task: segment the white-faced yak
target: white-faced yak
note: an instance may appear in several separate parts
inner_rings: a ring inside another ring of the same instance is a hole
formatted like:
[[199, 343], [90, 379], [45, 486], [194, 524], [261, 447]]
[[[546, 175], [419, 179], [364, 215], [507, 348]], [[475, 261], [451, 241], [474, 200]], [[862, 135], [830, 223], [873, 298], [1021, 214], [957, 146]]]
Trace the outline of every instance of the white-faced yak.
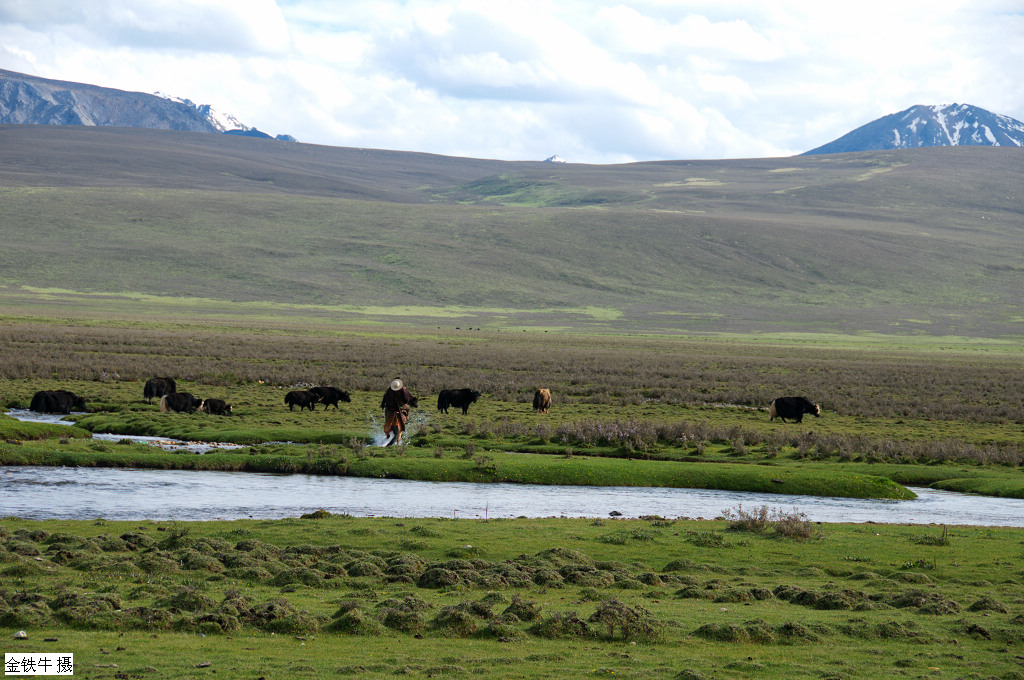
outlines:
[[800, 423], [804, 414], [809, 414], [819, 418], [821, 411], [820, 406], [812, 402], [805, 397], [782, 397], [773, 400], [769, 406], [770, 422], [777, 417], [784, 422], [788, 422], [787, 419], [791, 419], [796, 423]]

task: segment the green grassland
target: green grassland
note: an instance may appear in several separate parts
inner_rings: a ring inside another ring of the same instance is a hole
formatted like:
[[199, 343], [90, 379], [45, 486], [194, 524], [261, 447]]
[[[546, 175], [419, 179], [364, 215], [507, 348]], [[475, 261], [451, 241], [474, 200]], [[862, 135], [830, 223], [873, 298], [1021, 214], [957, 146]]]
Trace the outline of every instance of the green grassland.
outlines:
[[65, 302], [129, 309], [138, 301], [205, 313], [225, 304], [245, 303], [268, 314], [267, 305], [356, 322], [393, 320], [498, 329], [538, 328], [625, 332], [864, 332], [983, 337], [1020, 336], [1022, 272], [1015, 258], [1022, 201], [1017, 191], [1024, 166], [1018, 149], [959, 148], [754, 160], [644, 163], [610, 166], [483, 161], [394, 152], [317, 147], [154, 131], [0, 127], [6, 155], [0, 166], [1, 235], [0, 272], [6, 303], [20, 313]]
[[[304, 518], [200, 523], [0, 520], [0, 628], [8, 651], [74, 652], [76, 678], [205, 678], [441, 677], [532, 678], [605, 676], [670, 679], [948, 677], [1020, 678], [1023, 671], [1017, 653], [1024, 627], [1020, 561], [1024, 532], [1018, 529], [813, 524], [794, 511], [734, 507], [730, 520], [692, 521], [653, 517], [640, 520], [511, 519], [507, 520], [365, 519], [317, 514]], [[28, 640], [11, 641], [16, 630], [26, 630]]]
[[[87, 306], [71, 318], [5, 317], [0, 333], [0, 404], [24, 408], [36, 390], [67, 386], [85, 397], [90, 411], [74, 427], [26, 424], [0, 417], [0, 462], [19, 464], [101, 465], [260, 470], [487, 481], [508, 478], [545, 483], [660, 483], [785, 490], [795, 494], [790, 508], [722, 508], [724, 519], [696, 521], [675, 518], [451, 520], [329, 516], [222, 522], [136, 522], [0, 519], [0, 630], [12, 652], [74, 652], [79, 678], [204, 678], [436, 677], [529, 678], [609, 676], [699, 680], [743, 678], [1024, 677], [1016, 650], [1024, 630], [1021, 565], [1024, 530], [1004, 528], [815, 524], [799, 514], [799, 493], [816, 483], [843, 494], [867, 484], [872, 496], [903, 483], [1018, 497], [1024, 488], [1021, 466], [1020, 347], [1013, 342], [872, 336], [688, 337], [489, 332], [400, 325], [350, 325], [278, 316], [269, 321], [224, 313], [203, 318], [98, 313]], [[381, 450], [365, 446], [384, 386], [397, 373], [423, 401], [409, 445]], [[178, 376], [180, 389], [234, 403], [232, 417], [162, 413], [141, 396], [146, 377], [165, 374]], [[90, 429], [248, 443], [247, 449], [199, 455], [166, 453], [143, 445], [88, 440]], [[314, 383], [336, 384], [353, 395], [340, 409], [289, 412], [282, 399], [288, 389]], [[826, 409], [798, 425], [767, 421], [766, 398], [806, 392]], [[435, 412], [433, 400], [438, 389], [463, 386], [485, 392], [468, 414]], [[533, 414], [529, 395], [542, 384], [556, 395], [550, 415]], [[305, 443], [260, 444], [271, 437]]]
[[[900, 485], [923, 485], [1011, 497], [1024, 497], [1021, 442], [1024, 408], [1018, 387], [1024, 376], [1013, 344], [988, 343], [968, 351], [927, 342], [915, 348], [905, 340], [878, 347], [849, 344], [701, 338], [614, 337], [389, 329], [307, 328], [257, 330], [200, 324], [178, 327], [26, 322], [10, 324], [1, 336], [7, 360], [0, 378], [0, 404], [25, 408], [36, 390], [66, 387], [85, 397], [91, 414], [73, 417], [79, 430], [242, 444], [250, 448], [196, 456], [167, 453], [141, 446], [83, 441], [58, 427], [33, 433], [11, 419], [0, 421], [8, 441], [0, 446], [0, 461], [8, 463], [300, 472], [437, 480], [694, 487], [825, 495], [907, 497]], [[394, 375], [401, 375], [423, 402], [413, 415], [414, 431], [404, 447], [385, 450], [367, 446], [379, 421], [379, 394]], [[181, 390], [226, 400], [235, 407], [231, 417], [165, 413], [142, 398], [142, 384], [150, 375], [178, 375]], [[314, 384], [333, 384], [352, 392], [352, 401], [332, 410], [289, 411], [282, 398], [288, 390]], [[768, 421], [767, 402], [782, 394], [808, 394], [823, 406], [824, 415], [798, 424]], [[484, 393], [467, 415], [434, 410], [438, 390], [469, 386]], [[534, 389], [544, 384], [553, 390], [556, 405], [550, 414], [536, 415], [529, 404]]]

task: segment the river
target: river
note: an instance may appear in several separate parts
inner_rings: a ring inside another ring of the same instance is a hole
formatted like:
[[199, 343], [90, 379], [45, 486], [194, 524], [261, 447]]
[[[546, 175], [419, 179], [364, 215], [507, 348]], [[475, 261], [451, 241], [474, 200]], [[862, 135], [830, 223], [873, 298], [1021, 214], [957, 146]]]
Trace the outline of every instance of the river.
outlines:
[[[1024, 499], [1003, 499], [912, 487], [918, 499], [906, 501], [748, 493], [700, 489], [556, 486], [497, 483], [485, 484], [428, 482], [311, 475], [93, 468], [0, 466], [0, 516], [16, 516], [30, 519], [195, 520], [294, 517], [321, 509], [337, 514], [362, 516], [471, 518], [550, 517], [608, 517], [614, 511], [624, 517], [657, 515], [668, 518], [712, 518], [741, 505], [748, 510], [764, 506], [803, 513], [812, 521], [1005, 526], [1024, 527]], [[196, 444], [159, 440], [159, 446], [195, 449]]]
[[765, 505], [789, 512], [796, 509], [815, 521], [1007, 526], [1024, 526], [1024, 500], [994, 498], [916, 488], [917, 500], [901, 501], [746, 493], [699, 489], [628, 487], [577, 487], [496, 483], [492, 484], [448, 483], [288, 474], [50, 467], [0, 467], [0, 516], [15, 516], [32, 519], [193, 520], [296, 517], [319, 509], [356, 516], [475, 518], [543, 517], [607, 517], [614, 511], [625, 517], [656, 515], [668, 518], [712, 518], [740, 505], [749, 510]]

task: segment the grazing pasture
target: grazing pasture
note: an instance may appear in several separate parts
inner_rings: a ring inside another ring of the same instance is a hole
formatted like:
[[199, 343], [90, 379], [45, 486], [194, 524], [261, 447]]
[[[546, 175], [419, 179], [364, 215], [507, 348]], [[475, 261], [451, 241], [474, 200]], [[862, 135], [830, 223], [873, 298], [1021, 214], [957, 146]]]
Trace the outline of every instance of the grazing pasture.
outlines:
[[[1018, 677], [1021, 666], [1011, 651], [1024, 631], [1020, 557], [1024, 531], [1004, 528], [815, 524], [801, 516], [797, 494], [792, 508], [722, 508], [722, 518], [444, 520], [331, 516], [222, 522], [0, 521], [0, 635], [26, 630], [29, 646], [51, 637], [74, 655], [82, 677], [301, 677], [584, 677], [597, 675], [688, 679], [838, 677], [854, 680], [901, 675]], [[157, 326], [20, 321], [0, 328], [0, 401], [6, 407], [27, 407], [35, 391], [65, 387], [84, 397], [90, 413], [70, 416], [78, 427], [22, 423], [0, 416], [2, 463], [231, 469], [491, 481], [506, 478], [547, 483], [666, 483], [658, 471], [671, 470], [672, 480], [723, 486], [852, 489], [859, 484], [930, 484], [1007, 496], [1024, 493], [1021, 458], [1020, 354], [1013, 344], [887, 342], [871, 349], [856, 339], [610, 337], [312, 325], [248, 327], [244, 322]], [[397, 373], [421, 400], [453, 384], [473, 385], [484, 394], [469, 414], [440, 414], [428, 398], [408, 445], [385, 449], [367, 446], [383, 389]], [[232, 416], [163, 412], [144, 398], [142, 385], [152, 375], [174, 376], [181, 390], [232, 403]], [[86, 439], [89, 430], [249, 443], [243, 451], [191, 455]], [[338, 409], [288, 412], [283, 395], [321, 384], [336, 385], [351, 395]], [[822, 406], [822, 415], [799, 424], [770, 422], [767, 404], [779, 394], [804, 394]], [[559, 396], [550, 414], [534, 413], [531, 397], [540, 383]]]
[[[723, 519], [701, 522], [672, 518], [455, 520], [433, 519], [360, 519], [320, 512], [298, 518], [200, 523], [0, 520], [0, 628], [10, 649], [73, 651], [77, 677], [105, 678], [262, 677], [421, 677], [536, 678], [610, 676], [703, 679], [818, 677], [870, 680], [880, 677], [972, 677], [980, 666], [985, 677], [1018, 678], [1021, 666], [1014, 650], [1024, 632], [1019, 555], [1024, 531], [1017, 529], [874, 525], [820, 525], [806, 522], [795, 509], [723, 508]], [[26, 630], [27, 641], [11, 642], [16, 630]]]
[[[821, 483], [838, 495], [860, 495], [867, 486], [842, 479], [845, 474], [880, 476], [896, 482], [1011, 496], [1024, 495], [1021, 472], [1022, 372], [1015, 347], [950, 350], [910, 344], [869, 349], [827, 342], [799, 344], [799, 359], [793, 359], [793, 343], [734, 338], [603, 337], [520, 333], [451, 332], [401, 328], [321, 330], [185, 327], [190, 343], [183, 349], [181, 329], [17, 323], [0, 332], [7, 361], [0, 368], [0, 396], [4, 405], [27, 407], [34, 391], [68, 384], [87, 399], [92, 413], [74, 419], [90, 430], [254, 445], [277, 441], [306, 443], [268, 456], [225, 453], [198, 461], [168, 454], [143, 456], [148, 466], [192, 466], [480, 481], [512, 480], [557, 483], [666, 484], [660, 473], [618, 467], [610, 460], [672, 462], [690, 466], [670, 484], [758, 490], [771, 487], [772, 470], [787, 469], [797, 476], [778, 492], [821, 493]], [[405, 446], [386, 452], [367, 446], [380, 423], [379, 396], [394, 375], [401, 374], [415, 397], [432, 397], [451, 384], [475, 385], [484, 394], [470, 415], [437, 413], [432, 406], [412, 411], [415, 431]], [[232, 403], [231, 418], [162, 413], [142, 397], [141, 383], [154, 374], [176, 376], [183, 390]], [[0, 460], [46, 463], [58, 459], [93, 465], [143, 463], [113, 452], [56, 450], [50, 445], [29, 442], [22, 446], [0, 445]], [[352, 395], [337, 410], [289, 411], [284, 401], [286, 393], [324, 384], [336, 385]], [[778, 394], [805, 394], [821, 405], [822, 415], [799, 424], [771, 421], [766, 405]], [[559, 403], [548, 415], [533, 412], [532, 396], [536, 384], [550, 385]], [[512, 451], [542, 455], [528, 465]], [[709, 463], [717, 474], [701, 471]]]

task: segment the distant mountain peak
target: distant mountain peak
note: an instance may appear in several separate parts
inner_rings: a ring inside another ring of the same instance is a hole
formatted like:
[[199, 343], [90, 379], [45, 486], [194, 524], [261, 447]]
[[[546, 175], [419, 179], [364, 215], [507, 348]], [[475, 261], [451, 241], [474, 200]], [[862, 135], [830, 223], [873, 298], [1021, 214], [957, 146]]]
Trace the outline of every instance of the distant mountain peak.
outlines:
[[555, 163], [565, 163], [566, 161], [556, 154], [551, 156], [547, 158], [544, 162]]
[[252, 129], [237, 119], [234, 115], [222, 113], [208, 104], [198, 105], [189, 99], [154, 91], [155, 96], [192, 108], [201, 116], [207, 120], [214, 128], [221, 132], [227, 132], [236, 130], [245, 131]]
[[[197, 105], [188, 99], [159, 93], [151, 94], [132, 92], [81, 83], [53, 80], [0, 69], [0, 123], [39, 125], [72, 125], [129, 127], [229, 134], [268, 138], [272, 136], [240, 122], [235, 116], [219, 112], [209, 105]], [[277, 139], [295, 141], [289, 135], [278, 135]]]
[[937, 105], [915, 105], [903, 111], [885, 116], [858, 128], [829, 143], [806, 152], [805, 155], [926, 147], [970, 145], [979, 146], [1024, 146], [1024, 123], [1007, 116], [994, 113], [973, 105], [953, 103]]

